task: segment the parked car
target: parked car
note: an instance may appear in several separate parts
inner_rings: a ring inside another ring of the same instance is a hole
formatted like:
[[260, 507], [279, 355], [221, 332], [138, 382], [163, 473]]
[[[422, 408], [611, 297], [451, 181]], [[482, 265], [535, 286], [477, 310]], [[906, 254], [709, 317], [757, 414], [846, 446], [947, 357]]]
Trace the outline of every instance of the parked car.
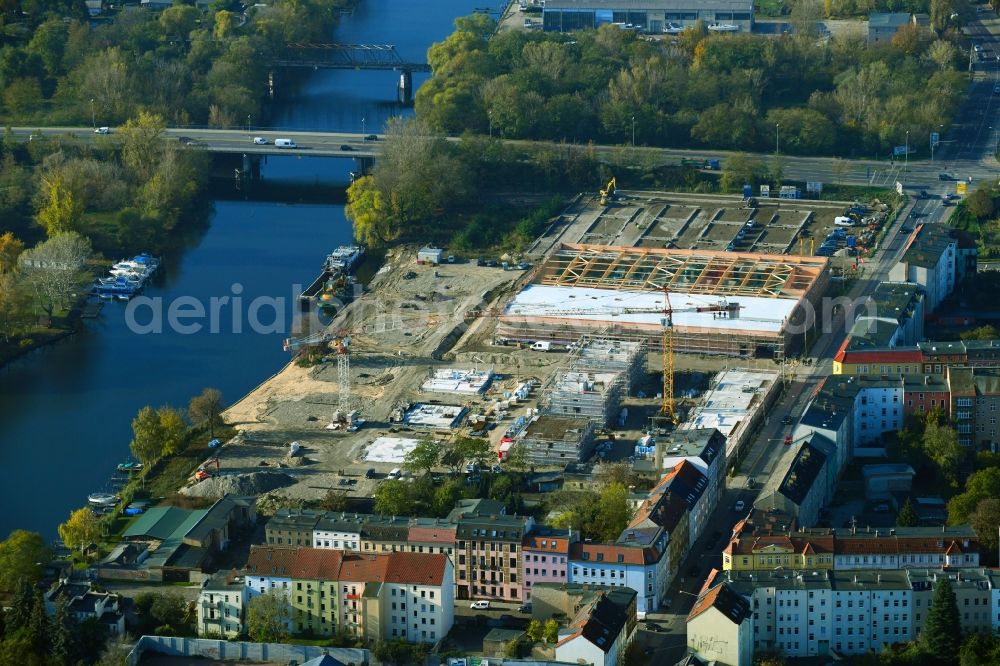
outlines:
[[734, 507], [734, 511], [739, 512], [743, 511], [745, 508], [745, 503], [743, 500], [739, 500], [735, 503]]
[[953, 180], [953, 178], [950, 174], [946, 173], [939, 173], [939, 180], [944, 181], [949, 181]]
[[526, 603], [518, 607], [518, 612], [523, 613], [532, 613], [532, 603]]
[[178, 142], [185, 145], [193, 139], [189, 138], [191, 137], [181, 136], [179, 137], [178, 138]]
[[366, 471], [365, 475], [365, 479], [374, 479], [377, 477], [377, 473], [375, 469], [374, 468], [370, 468]]
[[752, 489], [756, 487], [756, 481], [754, 477], [748, 477], [747, 481], [746, 482], [746, 486], [748, 489]]
[[905, 234], [908, 234], [913, 232], [913, 228], [911, 227], [910, 227], [905, 226], [901, 227], [900, 231]]
[[389, 480], [397, 480], [401, 478], [402, 474], [402, 470], [399, 468], [395, 468], [390, 471], [386, 477]]
[[471, 602], [470, 607], [472, 609], [477, 609], [484, 610], [490, 608], [490, 600], [478, 600]]
[[651, 622], [646, 622], [646, 630], [653, 632], [664, 632], [665, 630], [661, 625]]
[[792, 418], [790, 414], [785, 414], [782, 420], [782, 424], [787, 425], [791, 424], [792, 422]]
[[213, 449], [217, 448], [221, 445], [221, 441], [217, 438], [213, 438], [215, 439], [211, 439], [208, 443], [208, 448]]
[[110, 134], [111, 132], [110, 128], [105, 126], [101, 127], [99, 127], [94, 130], [94, 133], [104, 135]]

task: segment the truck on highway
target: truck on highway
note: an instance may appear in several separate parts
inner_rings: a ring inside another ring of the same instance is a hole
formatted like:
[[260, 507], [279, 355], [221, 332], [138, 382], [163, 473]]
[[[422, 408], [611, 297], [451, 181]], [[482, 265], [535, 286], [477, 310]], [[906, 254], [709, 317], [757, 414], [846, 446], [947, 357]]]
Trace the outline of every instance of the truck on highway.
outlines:
[[720, 168], [720, 160], [716, 159], [688, 158], [682, 158], [680, 164], [681, 166], [698, 169], [719, 170]]
[[297, 144], [291, 139], [283, 138], [281, 139], [275, 139], [274, 145], [279, 148], [298, 148]]

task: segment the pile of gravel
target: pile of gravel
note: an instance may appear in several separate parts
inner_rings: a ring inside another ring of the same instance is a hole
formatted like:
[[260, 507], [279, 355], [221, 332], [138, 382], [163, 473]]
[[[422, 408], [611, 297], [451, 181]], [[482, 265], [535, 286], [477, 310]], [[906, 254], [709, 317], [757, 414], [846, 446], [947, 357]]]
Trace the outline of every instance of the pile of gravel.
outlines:
[[194, 497], [221, 497], [228, 494], [256, 496], [273, 490], [291, 485], [296, 481], [293, 477], [285, 473], [270, 471], [258, 471], [242, 474], [229, 474], [212, 477], [181, 490], [182, 494]]

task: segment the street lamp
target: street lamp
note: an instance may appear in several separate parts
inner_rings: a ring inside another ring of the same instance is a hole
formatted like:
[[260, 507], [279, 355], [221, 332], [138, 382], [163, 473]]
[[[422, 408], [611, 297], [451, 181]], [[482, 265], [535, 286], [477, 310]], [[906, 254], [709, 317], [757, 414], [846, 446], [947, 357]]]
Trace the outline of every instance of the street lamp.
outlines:
[[776, 131], [775, 154], [777, 155], [779, 152], [779, 135], [780, 123], [776, 123]]
[[631, 118], [632, 130], [632, 139], [631, 143], [633, 148], [635, 145], [635, 118], [634, 114]]
[[248, 134], [251, 130], [251, 114], [248, 114], [247, 119], [247, 128]]
[[96, 118], [95, 103], [95, 99], [91, 97], [90, 102], [92, 113], [92, 126], [96, 131]]
[[361, 120], [362, 128], [362, 134], [366, 136], [365, 125], [366, 120], [363, 116]]
[[907, 130], [906, 133], [905, 151], [904, 162], [903, 182], [905, 185], [908, 169], [908, 152], [909, 154], [908, 146], [909, 130]]
[[491, 140], [492, 136], [492, 112], [488, 110], [489, 130], [489, 137]]

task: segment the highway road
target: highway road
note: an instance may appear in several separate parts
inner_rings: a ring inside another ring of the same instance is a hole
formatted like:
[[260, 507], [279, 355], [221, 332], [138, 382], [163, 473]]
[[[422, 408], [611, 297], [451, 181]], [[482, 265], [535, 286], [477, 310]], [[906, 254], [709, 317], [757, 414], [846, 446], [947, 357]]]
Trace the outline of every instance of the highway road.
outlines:
[[[902, 161], [851, 160], [826, 157], [779, 156], [785, 176], [791, 180], [862, 185], [867, 184], [891, 186], [899, 180], [909, 187], [926, 189], [937, 186], [939, 174], [944, 172], [965, 179], [971, 176], [975, 181], [996, 175], [997, 163], [991, 151], [979, 150], [991, 145], [995, 147], [1000, 134], [1000, 128], [983, 122], [987, 110], [994, 109], [1000, 101], [1000, 94], [994, 94], [992, 81], [983, 79], [975, 83], [967, 106], [968, 114], [957, 119], [956, 126], [945, 139], [938, 155], [952, 153], [948, 160], [914, 160], [907, 165]], [[254, 129], [250, 132], [239, 130], [170, 128], [164, 133], [167, 141], [179, 141], [182, 145], [216, 152], [258, 155], [287, 154], [304, 156], [370, 158], [379, 154], [383, 137], [367, 141], [364, 134]], [[503, 140], [510, 145], [526, 149], [546, 147], [592, 151], [610, 163], [627, 162], [677, 164], [684, 158], [715, 158], [723, 160], [734, 153], [728, 151], [667, 149], [636, 146], [559, 144], [541, 141]], [[33, 135], [52, 136], [71, 135], [85, 141], [116, 141], [116, 129], [112, 127], [110, 135], [96, 135], [91, 127], [13, 128], [15, 138], [26, 140]], [[292, 139], [298, 148], [280, 148], [274, 145], [274, 139]], [[270, 142], [266, 145], [253, 144], [253, 137], [263, 137]], [[930, 137], [912, 138], [912, 146], [925, 143]], [[774, 160], [775, 155], [757, 154], [761, 159]]]

